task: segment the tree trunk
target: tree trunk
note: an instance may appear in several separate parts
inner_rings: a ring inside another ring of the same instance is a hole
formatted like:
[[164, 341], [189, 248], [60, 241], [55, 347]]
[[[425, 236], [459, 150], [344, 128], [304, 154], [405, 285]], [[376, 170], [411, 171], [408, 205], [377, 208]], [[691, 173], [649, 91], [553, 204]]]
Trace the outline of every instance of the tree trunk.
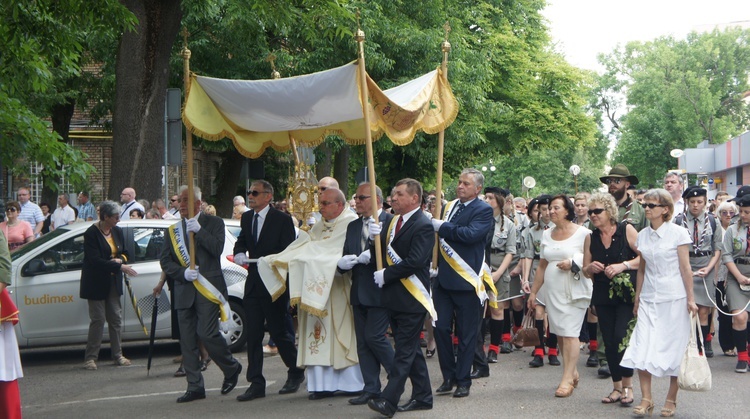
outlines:
[[348, 187], [349, 171], [350, 149], [349, 145], [345, 145], [336, 153], [333, 168], [333, 176], [339, 183], [339, 187], [344, 194], [349, 200]]
[[[237, 194], [237, 189], [239, 182], [242, 182], [241, 189], [244, 189], [245, 179], [240, 179], [240, 175], [245, 158], [233, 147], [222, 153], [222, 161], [218, 173], [217, 179], [215, 180], [217, 185], [216, 204], [217, 215], [224, 218], [231, 218], [233, 207], [233, 199]], [[241, 195], [247, 200], [246, 192], [242, 192]]]
[[139, 22], [134, 31], [128, 31], [123, 34], [118, 50], [116, 68], [116, 94], [113, 115], [113, 162], [108, 196], [116, 201], [124, 187], [134, 187], [138, 197], [152, 200], [162, 195], [162, 176], [161, 169], [163, 165], [164, 116], [165, 98], [169, 75], [169, 61], [173, 45], [179, 30], [182, 14], [179, 0], [150, 1], [146, 0], [120, 0], [135, 15]]
[[316, 166], [315, 171], [317, 179], [320, 179], [327, 176], [331, 176], [332, 162], [332, 151], [330, 147], [324, 142], [318, 146], [315, 154], [316, 156]]
[[[53, 131], [60, 135], [62, 142], [69, 143], [69, 139], [70, 125], [75, 108], [75, 100], [69, 97], [66, 102], [53, 105], [50, 111]], [[43, 187], [41, 193], [41, 197], [39, 202], [44, 202], [48, 203], [51, 212], [56, 209], [57, 203], [57, 197], [59, 193], [70, 192], [66, 190], [56, 191], [49, 186], [54, 183], [48, 180], [49, 176], [46, 170], [42, 170], [42, 175]], [[55, 183], [62, 186], [61, 179], [54, 179]], [[76, 202], [69, 196], [68, 199], [72, 202]], [[82, 185], [72, 185], [74, 188]]]

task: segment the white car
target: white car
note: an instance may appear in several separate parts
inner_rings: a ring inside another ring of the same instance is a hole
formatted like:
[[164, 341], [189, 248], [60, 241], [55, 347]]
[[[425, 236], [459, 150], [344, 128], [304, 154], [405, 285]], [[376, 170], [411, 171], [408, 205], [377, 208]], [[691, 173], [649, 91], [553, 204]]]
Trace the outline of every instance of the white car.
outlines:
[[[12, 253], [11, 285], [8, 289], [19, 310], [20, 320], [15, 328], [20, 348], [86, 343], [90, 321], [87, 301], [79, 298], [81, 270], [83, 263], [83, 234], [93, 222], [83, 222], [64, 226], [23, 247]], [[130, 264], [139, 274], [129, 280], [141, 312], [141, 317], [149, 333], [151, 326], [151, 315], [154, 305], [153, 289], [159, 281], [162, 272], [159, 261], [160, 253], [168, 228], [176, 220], [124, 220], [117, 225], [123, 229], [126, 247], [130, 256]], [[247, 338], [244, 327], [247, 323], [242, 303], [247, 270], [227, 260], [226, 256], [231, 255], [236, 238], [232, 231], [240, 226], [237, 220], [224, 220], [227, 226], [225, 244], [221, 263], [228, 291], [232, 315], [238, 326], [223, 334], [232, 351], [237, 351], [243, 347]], [[137, 316], [126, 287], [122, 299], [123, 317], [122, 340], [148, 340]], [[158, 300], [156, 338], [171, 338], [171, 316], [169, 294], [166, 285]], [[108, 333], [105, 326], [105, 342]]]

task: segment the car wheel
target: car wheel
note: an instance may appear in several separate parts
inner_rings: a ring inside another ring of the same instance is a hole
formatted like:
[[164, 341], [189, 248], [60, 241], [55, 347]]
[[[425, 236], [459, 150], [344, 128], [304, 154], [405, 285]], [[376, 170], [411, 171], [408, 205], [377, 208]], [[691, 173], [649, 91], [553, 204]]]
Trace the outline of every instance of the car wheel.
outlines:
[[231, 315], [236, 325], [226, 332], [221, 332], [228, 345], [231, 352], [239, 352], [244, 346], [247, 339], [247, 335], [245, 331], [246, 319], [246, 315], [242, 303], [230, 300], [230, 305]]

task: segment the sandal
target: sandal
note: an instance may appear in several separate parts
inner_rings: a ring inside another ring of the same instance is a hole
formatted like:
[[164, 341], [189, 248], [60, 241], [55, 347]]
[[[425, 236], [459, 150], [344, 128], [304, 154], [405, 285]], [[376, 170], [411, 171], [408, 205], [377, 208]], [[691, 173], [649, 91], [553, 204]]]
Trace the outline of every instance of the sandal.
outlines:
[[430, 349], [426, 349], [426, 358], [431, 358], [435, 355], [436, 351], [436, 348], [431, 350]]
[[[613, 388], [612, 392], [606, 397], [601, 400], [602, 403], [607, 404], [612, 404], [621, 401], [623, 392], [619, 389]], [[616, 392], [618, 396], [617, 398], [613, 397], [613, 396]]]
[[634, 401], [633, 394], [633, 390], [632, 386], [623, 386], [623, 390], [622, 395], [620, 402], [622, 406], [630, 406], [633, 402]]
[[737, 355], [737, 351], [736, 353], [735, 349], [729, 349], [731, 350], [724, 351], [724, 355], [730, 357], [736, 357]]
[[633, 409], [633, 415], [637, 417], [645, 417], [646, 415], [651, 416], [653, 412], [654, 407], [654, 403], [649, 399], [643, 398], [641, 403], [645, 402], [649, 403], [646, 406], [640, 405]]
[[123, 356], [121, 356], [115, 360], [114, 361], [115, 365], [120, 366], [129, 366], [131, 365], [131, 361]]
[[95, 361], [96, 360], [90, 359], [84, 362], [83, 368], [87, 370], [97, 370], [98, 368]]
[[[665, 403], [665, 407], [662, 408], [660, 414], [661, 417], [673, 417], [675, 414], [676, 409], [677, 405], [675, 401], [666, 399]], [[671, 409], [666, 407], [666, 403], [672, 403], [675, 407]]]

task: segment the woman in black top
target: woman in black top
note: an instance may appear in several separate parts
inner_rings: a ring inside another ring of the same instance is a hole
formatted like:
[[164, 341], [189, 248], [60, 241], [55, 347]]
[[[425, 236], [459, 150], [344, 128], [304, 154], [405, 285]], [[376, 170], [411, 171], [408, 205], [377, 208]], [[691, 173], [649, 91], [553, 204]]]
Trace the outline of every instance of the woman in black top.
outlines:
[[588, 214], [595, 231], [586, 239], [584, 249], [583, 274], [589, 278], [593, 278], [593, 293], [591, 303], [595, 308], [605, 346], [605, 354], [610, 367], [613, 384], [613, 391], [601, 401], [606, 404], [619, 402], [627, 406], [633, 403], [632, 381], [633, 369], [619, 366], [624, 352], [619, 348], [628, 331], [628, 324], [633, 317], [633, 299], [637, 270], [641, 259], [634, 250], [638, 232], [633, 226], [626, 222], [617, 223], [618, 208], [614, 199], [610, 194], [596, 193], [588, 201]]

